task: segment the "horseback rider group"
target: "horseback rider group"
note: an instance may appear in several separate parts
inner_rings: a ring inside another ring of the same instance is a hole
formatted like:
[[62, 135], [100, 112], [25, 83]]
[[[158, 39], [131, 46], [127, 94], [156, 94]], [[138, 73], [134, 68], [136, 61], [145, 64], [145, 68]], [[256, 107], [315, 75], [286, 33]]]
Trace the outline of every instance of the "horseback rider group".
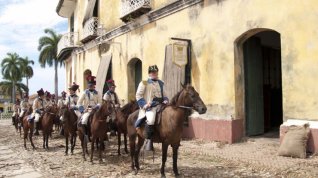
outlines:
[[[108, 88], [108, 90], [101, 99], [95, 88], [96, 82], [96, 77], [89, 75], [87, 78], [88, 87], [78, 97], [76, 93], [80, 86], [73, 82], [73, 83], [69, 88], [69, 95], [64, 90], [61, 94], [62, 97], [58, 101], [57, 105], [59, 109], [63, 108], [65, 106], [73, 110], [79, 119], [79, 126], [83, 127], [85, 132], [85, 139], [88, 139], [88, 120], [92, 111], [99, 109], [102, 103], [102, 99], [106, 101], [110, 101], [114, 104], [115, 108], [114, 112], [109, 117], [107, 120], [110, 126], [111, 134], [114, 134], [116, 130], [115, 122], [116, 118], [115, 110], [120, 107], [119, 97], [115, 91], [116, 86], [115, 81], [111, 79], [106, 81]], [[152, 142], [152, 138], [154, 134], [154, 128], [157, 109], [161, 104], [167, 104], [169, 101], [164, 91], [164, 82], [158, 79], [158, 67], [154, 65], [148, 67], [148, 79], [139, 83], [136, 93], [136, 99], [140, 109], [138, 118], [135, 124], [136, 130], [138, 132], [144, 120], [146, 120], [145, 129], [146, 127], [146, 140], [147, 138], [146, 150], [153, 150]], [[32, 106], [33, 112], [29, 118], [30, 122], [33, 119], [36, 125], [35, 134], [38, 135], [40, 117], [43, 115], [44, 108], [55, 104], [55, 95], [51, 95], [48, 91], [44, 92], [42, 88], [37, 91], [38, 96], [34, 101]], [[25, 94], [22, 104], [17, 99], [15, 110], [17, 112], [21, 109], [20, 117], [27, 110], [28, 98], [27, 94]], [[64, 118], [61, 115], [60, 119], [63, 123]]]

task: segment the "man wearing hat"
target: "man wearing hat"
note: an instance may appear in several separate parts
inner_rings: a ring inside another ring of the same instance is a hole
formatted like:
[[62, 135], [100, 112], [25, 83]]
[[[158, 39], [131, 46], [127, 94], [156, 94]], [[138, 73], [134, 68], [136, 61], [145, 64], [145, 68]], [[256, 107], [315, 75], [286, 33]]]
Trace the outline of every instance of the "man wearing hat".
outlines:
[[54, 105], [53, 104], [51, 100], [51, 95], [49, 91], [45, 91], [45, 95], [44, 93], [45, 97], [44, 107], [45, 105], [45, 107], [50, 106]]
[[63, 106], [67, 105], [66, 104], [66, 94], [68, 94], [64, 91], [62, 91], [61, 94], [62, 98], [58, 100], [58, 104], [57, 105], [60, 110]]
[[12, 123], [14, 126], [15, 120], [15, 118], [18, 114], [19, 116], [20, 110], [20, 99], [16, 99], [16, 101], [14, 105], [13, 106], [13, 112], [14, 110], [12, 117]]
[[54, 105], [56, 104], [55, 98], [55, 94], [52, 94], [51, 97], [51, 104]]
[[[115, 107], [118, 108], [120, 107], [120, 105], [117, 93], [115, 91], [116, 86], [114, 82], [114, 80], [110, 79], [111, 80], [107, 80], [106, 82], [109, 89], [104, 95], [103, 98], [103, 100], [108, 101], [110, 101], [115, 104]], [[115, 124], [116, 114], [114, 110], [113, 112], [109, 118], [109, 124], [111, 131], [111, 135], [115, 135], [117, 129]]]
[[25, 112], [28, 110], [29, 105], [28, 98], [29, 100], [28, 93], [24, 93], [23, 98], [23, 99], [20, 105], [21, 111], [19, 117], [22, 118], [23, 117]]
[[78, 97], [76, 94], [77, 89], [78, 91], [79, 85], [77, 85], [74, 81], [73, 83], [69, 88], [69, 96], [68, 96], [65, 104], [71, 109], [74, 110], [75, 113], [80, 119], [81, 113], [78, 109], [77, 105]]
[[42, 115], [44, 110], [45, 104], [45, 98], [43, 89], [41, 87], [41, 89], [37, 91], [38, 95], [38, 96], [33, 102], [33, 107], [32, 105], [33, 112], [31, 116], [31, 118], [34, 118], [36, 128], [35, 133], [35, 135], [39, 135], [39, 131], [38, 133], [39, 127], [39, 122], [40, 118]]
[[85, 139], [88, 139], [88, 129], [87, 125], [88, 123], [88, 119], [92, 110], [93, 109], [97, 109], [100, 107], [101, 99], [98, 95], [98, 93], [95, 89], [96, 82], [95, 79], [97, 77], [92, 76], [88, 76], [87, 78], [88, 84], [88, 88], [85, 90], [83, 92], [80, 96], [77, 104], [78, 106], [79, 111], [82, 113], [84, 113], [81, 118], [81, 121], [80, 121], [85, 130]]
[[169, 101], [164, 92], [164, 83], [160, 80], [158, 78], [158, 67], [155, 65], [151, 66], [149, 66], [148, 71], [149, 77], [147, 81], [142, 81], [139, 85], [136, 92], [136, 99], [138, 104], [140, 108], [138, 118], [135, 124], [135, 126], [138, 132], [144, 118], [146, 117], [146, 150], [151, 151], [153, 151], [152, 136], [153, 138], [154, 131], [154, 127], [157, 107], [162, 103], [167, 105], [168, 101]]

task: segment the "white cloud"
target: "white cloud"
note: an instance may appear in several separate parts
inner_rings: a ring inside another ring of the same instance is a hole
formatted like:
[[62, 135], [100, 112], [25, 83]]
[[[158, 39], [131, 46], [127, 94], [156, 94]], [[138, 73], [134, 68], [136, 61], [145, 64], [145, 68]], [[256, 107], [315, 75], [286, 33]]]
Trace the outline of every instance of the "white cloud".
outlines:
[[[45, 35], [44, 30], [46, 28], [58, 29], [56, 33], [64, 33], [67, 29], [67, 19], [57, 15], [55, 10], [59, 0], [0, 0], [0, 62], [5, 57], [7, 52], [16, 52], [22, 57], [28, 56], [30, 59], [35, 61], [34, 70], [35, 75], [30, 81], [30, 92], [33, 93], [37, 90], [42, 87], [52, 91], [54, 90], [54, 72], [53, 68], [46, 68], [44, 69], [39, 67], [38, 60], [39, 53], [37, 49], [38, 45], [38, 41], [40, 37]], [[59, 90], [64, 89], [65, 81], [65, 69], [61, 68], [58, 73], [59, 77]]]

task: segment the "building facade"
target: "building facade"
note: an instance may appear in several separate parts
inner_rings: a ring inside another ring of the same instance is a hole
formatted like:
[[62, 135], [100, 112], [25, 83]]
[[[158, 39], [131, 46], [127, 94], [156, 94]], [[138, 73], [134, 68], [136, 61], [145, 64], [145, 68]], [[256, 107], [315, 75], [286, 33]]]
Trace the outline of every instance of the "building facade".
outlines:
[[[81, 90], [85, 89], [85, 77], [90, 74], [97, 76], [97, 87], [99, 91], [106, 90], [104, 81], [111, 78], [116, 81], [118, 97], [126, 102], [134, 98], [136, 87], [140, 81], [147, 78], [147, 66], [157, 64], [159, 68], [159, 75], [165, 82], [169, 92], [169, 96], [173, 96], [180, 88], [179, 83], [189, 83], [194, 86], [207, 106], [207, 113], [202, 115], [192, 114], [184, 131], [184, 136], [191, 138], [201, 138], [232, 143], [238, 141], [245, 136], [259, 135], [277, 128], [295, 124], [311, 123], [312, 133], [312, 138], [318, 140], [318, 134], [314, 135], [318, 120], [318, 96], [318, 85], [314, 83], [318, 73], [317, 67], [318, 45], [317, 39], [318, 35], [316, 0], [298, 1], [292, 0], [139, 0], [60, 0], [57, 6], [57, 13], [61, 16], [69, 19], [69, 32], [61, 39], [58, 52], [59, 58], [64, 59], [66, 66], [66, 80], [68, 84], [75, 82], [79, 84]], [[177, 65], [178, 60], [185, 63]]]

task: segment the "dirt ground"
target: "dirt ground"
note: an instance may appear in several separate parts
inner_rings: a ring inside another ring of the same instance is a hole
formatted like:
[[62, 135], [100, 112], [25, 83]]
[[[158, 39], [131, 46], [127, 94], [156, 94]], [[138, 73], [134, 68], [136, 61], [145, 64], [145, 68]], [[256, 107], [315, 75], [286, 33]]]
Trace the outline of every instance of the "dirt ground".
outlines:
[[[30, 142], [27, 142], [28, 150], [23, 149], [23, 141], [8, 120], [0, 120], [0, 177], [148, 177], [160, 177], [161, 153], [159, 144], [155, 144], [156, 151], [154, 163], [152, 159], [152, 154], [145, 154], [145, 156], [140, 158], [141, 169], [136, 176], [130, 167], [130, 158], [128, 154], [125, 154], [123, 148], [121, 157], [117, 155], [117, 139], [113, 136], [106, 145], [106, 151], [104, 155], [103, 163], [99, 163], [96, 154], [93, 165], [90, 161], [83, 161], [81, 154], [80, 142], [77, 138], [77, 144], [73, 155], [64, 156], [65, 147], [64, 144], [65, 140], [56, 133], [53, 133], [53, 138], [49, 140], [49, 150], [42, 149], [42, 137], [34, 137], [34, 143], [38, 149], [32, 151]], [[217, 178], [222, 177], [318, 177], [316, 170], [318, 165], [318, 159], [315, 157], [309, 158], [308, 162], [299, 159], [293, 164], [287, 164], [291, 158], [277, 158], [282, 160], [274, 161], [278, 156], [268, 153], [274, 158], [272, 159], [268, 156], [260, 154], [254, 156], [255, 162], [252, 158], [242, 159], [250, 150], [244, 152], [244, 148], [251, 149], [256, 145], [261, 145], [260, 142], [271, 148], [277, 149], [276, 141], [272, 142], [260, 141], [252, 139], [240, 144], [229, 145], [216, 142], [210, 142], [199, 140], [182, 141], [179, 151], [178, 167], [182, 177], [202, 177], [206, 178], [215, 177]], [[168, 159], [166, 165], [166, 177], [174, 177], [172, 169], [172, 151], [169, 147]], [[260, 162], [266, 162], [265, 159], [271, 164], [260, 164]], [[272, 149], [261, 148], [267, 151]]]

